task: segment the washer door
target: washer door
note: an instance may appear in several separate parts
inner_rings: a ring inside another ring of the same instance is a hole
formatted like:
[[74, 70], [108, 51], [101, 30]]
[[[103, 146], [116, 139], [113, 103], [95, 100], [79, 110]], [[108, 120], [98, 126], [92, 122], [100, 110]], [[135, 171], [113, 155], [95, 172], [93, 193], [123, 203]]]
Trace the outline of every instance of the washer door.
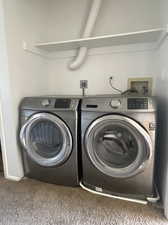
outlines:
[[48, 167], [53, 166], [57, 166], [65, 162], [69, 157], [72, 150], [72, 137], [68, 127], [61, 119], [54, 115], [47, 113], [39, 113], [32, 116], [22, 128], [20, 134], [20, 139], [23, 146], [27, 153], [33, 161], [42, 166]]
[[145, 129], [133, 120], [124, 116], [120, 115], [108, 115], [100, 118], [94, 121], [88, 128], [85, 135], [84, 139], [84, 143], [88, 156], [95, 167], [103, 173], [109, 176], [117, 178], [125, 178], [133, 176], [143, 171], [152, 154], [152, 144], [151, 139], [149, 135]]

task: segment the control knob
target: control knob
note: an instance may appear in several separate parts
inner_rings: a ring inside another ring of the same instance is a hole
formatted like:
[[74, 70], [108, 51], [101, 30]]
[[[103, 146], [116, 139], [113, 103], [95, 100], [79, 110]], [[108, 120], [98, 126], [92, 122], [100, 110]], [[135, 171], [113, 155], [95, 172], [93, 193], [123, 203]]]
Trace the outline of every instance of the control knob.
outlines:
[[111, 107], [116, 109], [120, 107], [121, 103], [122, 102], [118, 99], [113, 99], [111, 102]]
[[50, 105], [50, 100], [48, 99], [44, 99], [44, 101], [43, 99], [41, 103], [42, 105], [42, 106], [46, 107]]

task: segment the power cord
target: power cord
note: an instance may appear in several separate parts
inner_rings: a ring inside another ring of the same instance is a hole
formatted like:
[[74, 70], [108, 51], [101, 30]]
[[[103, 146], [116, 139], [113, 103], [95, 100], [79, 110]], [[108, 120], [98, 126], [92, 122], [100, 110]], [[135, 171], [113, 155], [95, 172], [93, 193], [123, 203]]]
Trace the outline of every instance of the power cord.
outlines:
[[121, 95], [123, 92], [121, 90], [113, 86], [112, 82], [113, 78], [111, 75], [109, 78], [109, 83], [112, 89], [120, 93]]
[[113, 78], [111, 75], [109, 78], [109, 83], [112, 89], [113, 89], [118, 92], [122, 95], [134, 93], [132, 94], [138, 94], [138, 91], [135, 89], [134, 88], [126, 90], [124, 92], [117, 88], [113, 86], [112, 82]]
[[138, 94], [138, 91], [137, 90], [132, 88], [133, 89], [129, 89], [121, 93], [123, 94], [120, 95], [133, 94]]

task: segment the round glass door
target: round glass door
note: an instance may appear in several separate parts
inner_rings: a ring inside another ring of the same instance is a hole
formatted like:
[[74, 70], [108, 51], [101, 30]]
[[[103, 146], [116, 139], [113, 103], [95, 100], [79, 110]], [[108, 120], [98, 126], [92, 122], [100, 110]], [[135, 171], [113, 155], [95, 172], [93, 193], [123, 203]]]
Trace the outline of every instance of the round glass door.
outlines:
[[145, 129], [133, 120], [124, 116], [118, 115], [107, 115], [96, 120], [90, 125], [86, 133], [84, 143], [89, 157], [94, 166], [102, 172], [107, 175], [113, 177], [119, 178], [130, 177], [138, 173], [143, 170], [147, 162], [151, 155], [152, 149], [152, 143], [149, 135]]
[[31, 158], [34, 161], [38, 164], [42, 166], [54, 166], [59, 165], [65, 162], [68, 158], [72, 150], [72, 137], [68, 127], [66, 125], [61, 119], [51, 114], [47, 113], [39, 113], [32, 116], [22, 128], [21, 130], [20, 137], [21, 142], [27, 153]]

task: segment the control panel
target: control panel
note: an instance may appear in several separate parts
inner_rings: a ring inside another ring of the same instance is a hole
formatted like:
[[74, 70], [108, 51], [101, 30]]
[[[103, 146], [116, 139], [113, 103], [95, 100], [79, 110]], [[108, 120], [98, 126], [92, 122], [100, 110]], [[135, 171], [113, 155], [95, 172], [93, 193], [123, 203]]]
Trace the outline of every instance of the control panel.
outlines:
[[132, 110], [137, 109], [137, 110], [140, 109], [148, 109], [148, 98], [128, 98], [127, 103], [127, 108], [131, 110], [132, 108]]
[[50, 107], [59, 108], [65, 109], [70, 108], [71, 103], [71, 99], [60, 98], [59, 100], [59, 98], [54, 100], [52, 99], [46, 99], [48, 98], [44, 99], [41, 101], [41, 105], [44, 107], [46, 107], [46, 108], [50, 106]]
[[62, 109], [70, 108], [71, 103], [71, 99], [66, 99], [62, 98], [60, 99], [56, 99], [55, 102], [55, 108], [64, 108]]
[[118, 96], [103, 96], [83, 98], [82, 100], [81, 109], [83, 111], [102, 112], [106, 112], [113, 113], [113, 112], [117, 113], [130, 112], [134, 112], [135, 110], [135, 113], [139, 111], [142, 112], [152, 112], [156, 111], [156, 103], [154, 97], [144, 96], [140, 96], [138, 95], [134, 96], [128, 95], [130, 96], [122, 96], [116, 95]]

